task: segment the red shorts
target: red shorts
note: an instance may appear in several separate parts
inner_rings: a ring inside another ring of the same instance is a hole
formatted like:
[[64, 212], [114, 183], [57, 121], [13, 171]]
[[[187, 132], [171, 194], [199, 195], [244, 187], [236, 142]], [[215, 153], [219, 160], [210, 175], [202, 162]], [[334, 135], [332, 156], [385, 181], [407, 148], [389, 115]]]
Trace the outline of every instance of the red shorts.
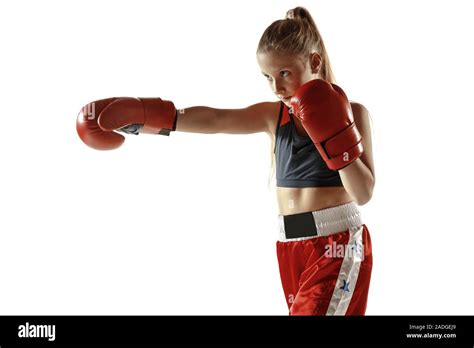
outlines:
[[280, 239], [277, 243], [277, 254], [282, 284], [290, 315], [365, 315], [372, 267], [372, 256], [370, 235], [368, 229], [362, 222], [360, 214], [354, 202], [335, 207], [307, 213], [285, 216], [279, 216], [280, 224]]

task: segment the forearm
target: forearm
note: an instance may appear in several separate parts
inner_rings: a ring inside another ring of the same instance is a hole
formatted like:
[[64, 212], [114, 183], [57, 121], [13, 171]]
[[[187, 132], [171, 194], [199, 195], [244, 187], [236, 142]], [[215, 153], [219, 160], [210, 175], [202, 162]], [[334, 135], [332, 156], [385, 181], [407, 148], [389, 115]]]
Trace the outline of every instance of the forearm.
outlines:
[[338, 170], [345, 189], [352, 197], [358, 205], [364, 205], [371, 199], [373, 190], [375, 183], [375, 179], [369, 168], [364, 164], [360, 158], [341, 170]]
[[196, 106], [184, 109], [178, 110], [176, 127], [176, 131], [185, 132], [197, 133], [212, 134], [216, 133], [215, 121], [217, 120], [218, 110], [213, 108], [201, 106]]

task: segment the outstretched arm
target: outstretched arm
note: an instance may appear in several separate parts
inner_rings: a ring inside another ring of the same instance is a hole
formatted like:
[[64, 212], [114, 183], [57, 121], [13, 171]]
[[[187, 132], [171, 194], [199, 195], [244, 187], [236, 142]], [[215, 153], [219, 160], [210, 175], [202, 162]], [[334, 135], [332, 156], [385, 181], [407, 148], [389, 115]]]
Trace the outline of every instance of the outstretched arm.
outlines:
[[219, 109], [202, 106], [197, 106], [179, 110], [176, 128], [176, 131], [196, 133], [214, 134], [218, 133], [231, 134], [248, 134], [260, 132], [269, 132], [271, 127], [271, 117], [275, 116], [273, 110], [276, 103], [264, 102], [240, 109]]
[[246, 134], [260, 132], [266, 132], [270, 135], [272, 120], [276, 115], [275, 109], [276, 103], [267, 102], [255, 104], [242, 109], [219, 109], [201, 106], [192, 107], [185, 109], [177, 110], [172, 102], [156, 98], [140, 98], [120, 97], [99, 100], [89, 103], [82, 108], [77, 119], [76, 126], [78, 134], [85, 144], [95, 149], [102, 150], [111, 150], [117, 148], [123, 144], [125, 137], [117, 132], [138, 134], [143, 133], [169, 135], [171, 131], [176, 131], [212, 134], [216, 133], [239, 134]]

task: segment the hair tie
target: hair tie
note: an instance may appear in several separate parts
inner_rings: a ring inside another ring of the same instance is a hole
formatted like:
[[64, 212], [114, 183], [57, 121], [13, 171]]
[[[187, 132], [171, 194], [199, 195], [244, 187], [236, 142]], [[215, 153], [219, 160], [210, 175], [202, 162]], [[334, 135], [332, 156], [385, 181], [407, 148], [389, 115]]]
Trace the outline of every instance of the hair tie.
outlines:
[[294, 12], [293, 10], [289, 10], [287, 13], [287, 19], [294, 19]]

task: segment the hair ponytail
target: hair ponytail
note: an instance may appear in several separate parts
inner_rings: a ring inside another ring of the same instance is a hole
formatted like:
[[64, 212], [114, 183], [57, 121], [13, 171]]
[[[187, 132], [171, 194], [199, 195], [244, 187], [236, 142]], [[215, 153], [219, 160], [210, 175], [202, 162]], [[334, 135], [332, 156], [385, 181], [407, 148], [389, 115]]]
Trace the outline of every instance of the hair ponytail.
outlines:
[[321, 56], [322, 62], [320, 73], [321, 73], [321, 78], [331, 83], [336, 83], [335, 79], [324, 43], [319, 31], [312, 17], [307, 9], [303, 7], [297, 7], [287, 11], [285, 19], [273, 22], [264, 32], [258, 44], [257, 53], [263, 53], [273, 51], [292, 54], [301, 54], [308, 58], [312, 52], [316, 52]]

